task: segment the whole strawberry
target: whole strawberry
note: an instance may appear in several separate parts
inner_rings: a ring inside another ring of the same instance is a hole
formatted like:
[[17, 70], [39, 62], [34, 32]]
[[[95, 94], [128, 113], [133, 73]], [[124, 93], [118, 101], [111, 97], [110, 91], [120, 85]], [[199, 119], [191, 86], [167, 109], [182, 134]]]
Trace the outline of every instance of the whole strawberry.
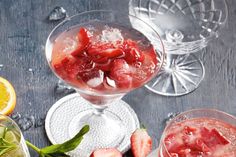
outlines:
[[141, 128], [139, 129], [138, 129], [132, 134], [131, 139], [131, 149], [133, 153], [134, 157], [145, 157], [151, 152], [152, 148], [152, 140], [150, 136], [148, 134], [146, 129], [145, 128]]

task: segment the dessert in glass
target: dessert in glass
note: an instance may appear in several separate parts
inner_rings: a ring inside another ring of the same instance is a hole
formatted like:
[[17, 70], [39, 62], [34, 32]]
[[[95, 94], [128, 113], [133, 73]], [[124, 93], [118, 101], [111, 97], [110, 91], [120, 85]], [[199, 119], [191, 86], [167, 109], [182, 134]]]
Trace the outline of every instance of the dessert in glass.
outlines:
[[159, 148], [158, 157], [200, 157], [236, 157], [236, 118], [233, 116], [218, 110], [210, 109], [195, 109], [182, 113], [169, 122], [163, 133], [160, 144]]
[[0, 115], [0, 156], [3, 157], [30, 157], [30, 155], [27, 147], [23, 136], [20, 130], [20, 129], [14, 121], [10, 118], [1, 114]]
[[[49, 36], [46, 45], [46, 58], [53, 72], [62, 80], [77, 90], [77, 93], [65, 97], [58, 101], [49, 111], [46, 118], [46, 131], [49, 138], [52, 143], [61, 143], [72, 137], [86, 124], [90, 125], [90, 131], [77, 149], [69, 154], [73, 156], [86, 156], [91, 153], [94, 149], [108, 147], [115, 147], [123, 152], [129, 149], [130, 141], [129, 139], [131, 134], [139, 125], [137, 117], [135, 113], [124, 101], [120, 100], [125, 94], [134, 89], [140, 87], [152, 79], [159, 71], [162, 65], [164, 57], [164, 50], [163, 46], [153, 46], [149, 39], [152, 35], [157, 40], [161, 40], [155, 30], [146, 23], [139, 19], [133, 16], [110, 11], [99, 11], [91, 11], [82, 13], [68, 18], [53, 29]], [[152, 34], [145, 36], [130, 25], [130, 20], [134, 20], [144, 25]]]
[[[161, 72], [144, 87], [146, 87], [153, 92], [161, 95], [170, 96], [179, 96], [190, 93], [197, 88], [204, 77], [205, 72], [203, 64], [200, 57], [196, 56], [197, 52], [202, 53], [207, 53], [205, 49], [209, 42], [219, 36], [220, 29], [225, 25], [228, 15], [226, 0], [130, 0], [129, 7], [129, 13], [138, 17], [149, 23], [159, 33], [164, 44], [167, 56], [166, 63]], [[145, 34], [150, 34], [147, 30]], [[143, 27], [139, 28], [143, 30]]]

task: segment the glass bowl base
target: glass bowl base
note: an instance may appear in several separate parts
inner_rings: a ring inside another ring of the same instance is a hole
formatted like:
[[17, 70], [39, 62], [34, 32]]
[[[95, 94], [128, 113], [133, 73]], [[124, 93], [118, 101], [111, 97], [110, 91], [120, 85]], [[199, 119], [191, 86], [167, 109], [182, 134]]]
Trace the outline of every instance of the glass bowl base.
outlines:
[[104, 115], [98, 115], [94, 113], [94, 107], [93, 107], [77, 93], [75, 93], [62, 98], [53, 105], [48, 112], [46, 117], [45, 126], [47, 135], [49, 139], [53, 144], [57, 144], [62, 143], [72, 138], [76, 134], [77, 134], [82, 127], [87, 124], [90, 126], [90, 131], [85, 135], [83, 140], [79, 146], [73, 151], [67, 154], [73, 157], [85, 157], [89, 156], [94, 149], [101, 148], [110, 148], [114, 147], [124, 153], [130, 148], [130, 137], [132, 133], [139, 127], [139, 122], [137, 116], [133, 110], [128, 104], [121, 100], [115, 102], [109, 105], [104, 111]]
[[187, 94], [195, 90], [203, 79], [205, 74], [205, 70], [203, 65], [201, 61], [193, 54], [187, 54], [185, 55], [172, 55], [171, 61], [168, 66], [166, 65], [164, 66], [155, 78], [154, 78], [147, 84], [144, 86], [147, 88], [151, 91], [160, 95], [169, 96], [179, 96]]

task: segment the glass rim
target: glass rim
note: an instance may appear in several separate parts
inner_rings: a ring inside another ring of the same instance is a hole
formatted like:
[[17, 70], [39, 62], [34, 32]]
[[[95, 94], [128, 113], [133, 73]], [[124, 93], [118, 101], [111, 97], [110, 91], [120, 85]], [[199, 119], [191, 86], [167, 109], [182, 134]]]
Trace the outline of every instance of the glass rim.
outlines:
[[[21, 130], [17, 123], [10, 117], [6, 115], [0, 113], [0, 119], [1, 121], [1, 117], [5, 118], [6, 120], [11, 122], [17, 130], [19, 133], [20, 137], [20, 141], [19, 142], [23, 139], [22, 138], [23, 135]], [[3, 118], [3, 120], [4, 120], [4, 119]]]
[[[182, 112], [175, 117], [171, 120], [169, 121], [165, 127], [165, 129], [164, 129], [160, 140], [159, 149], [160, 149], [159, 152], [162, 149], [164, 149], [169, 157], [171, 157], [171, 153], [170, 155], [164, 143], [164, 139], [167, 131], [168, 129], [172, 124], [172, 122], [173, 122], [180, 117], [184, 115], [186, 115], [193, 112], [206, 111], [217, 113], [222, 114], [220, 115], [224, 115], [235, 120], [236, 122], [236, 116], [234, 116], [228, 113], [217, 109], [207, 108], [200, 108], [196, 109], [192, 109]], [[224, 121], [224, 120], [219, 119], [219, 120]], [[163, 148], [160, 148], [161, 147]]]
[[[69, 83], [60, 78], [53, 69], [47, 57], [47, 45], [51, 44], [50, 43], [50, 37], [52, 37], [54, 32], [62, 25], [70, 21], [79, 16], [81, 16], [85, 14], [96, 13], [114, 13], [118, 15], [122, 15], [135, 18], [136, 19], [137, 19], [149, 27], [157, 36], [160, 41], [161, 45], [161, 50], [162, 54], [160, 57], [160, 62], [158, 68], [158, 69], [148, 82], [145, 83], [147, 83], [155, 76], [157, 75], [163, 66], [166, 56], [164, 44], [160, 36], [156, 30], [150, 25], [146, 22], [140, 18], [137, 18], [139, 17], [126, 13], [128, 14], [121, 13], [117, 11], [109, 10], [91, 10], [83, 12], [67, 17], [53, 28], [52, 30], [49, 34], [46, 41], [45, 48], [45, 53], [47, 62], [50, 68], [54, 74], [58, 78], [67, 84], [68, 84], [79, 93], [86, 94], [94, 96], [106, 96], [104, 97], [113, 96], [119, 96], [127, 94], [127, 93], [131, 91], [124, 91], [126, 92], [120, 91], [122, 92], [108, 93], [100, 93], [96, 91], [85, 90], [81, 88], [81, 89], [72, 85]], [[145, 84], [141, 86], [139, 88], [145, 85]], [[135, 87], [133, 90], [136, 89]], [[139, 31], [138, 29], [137, 31]]]
[[[204, 38], [193, 41], [189, 41], [183, 42], [182, 41], [181, 46], [185, 46], [191, 44], [197, 43], [205, 41], [206, 42], [208, 42], [215, 37], [217, 38], [219, 35], [219, 28], [218, 30], [210, 33], [210, 35]], [[227, 0], [219, 0], [222, 1], [224, 3], [224, 7], [221, 7], [224, 9], [225, 13], [225, 17], [224, 19], [219, 21], [219, 24], [221, 30], [225, 25], [228, 19], [229, 14], [229, 10], [228, 7], [229, 9], [227, 2]], [[129, 3], [129, 8], [130, 8], [132, 1], [136, 1], [134, 0], [130, 0]], [[166, 45], [167, 43], [170, 44], [172, 43], [164, 40], [163, 41]], [[135, 16], [140, 15], [135, 12], [135, 14], [134, 12]], [[215, 9], [213, 10], [219, 10], [217, 9], [213, 8]], [[133, 8], [132, 8], [133, 10], [135, 9]], [[142, 8], [144, 7], [139, 7]], [[174, 43], [173, 46], [175, 45]], [[145, 7], [144, 9], [146, 9]]]

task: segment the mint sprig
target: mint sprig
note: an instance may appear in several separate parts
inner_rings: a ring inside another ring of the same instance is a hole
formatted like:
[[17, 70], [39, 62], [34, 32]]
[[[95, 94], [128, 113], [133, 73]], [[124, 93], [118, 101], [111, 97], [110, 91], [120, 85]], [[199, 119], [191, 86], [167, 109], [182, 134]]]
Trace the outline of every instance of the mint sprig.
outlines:
[[58, 144], [45, 147], [41, 149], [40, 149], [28, 141], [26, 141], [26, 144], [34, 150], [39, 154], [39, 157], [70, 157], [64, 153], [74, 150], [79, 144], [80, 144], [83, 139], [83, 137], [89, 130], [90, 129], [88, 125], [85, 125], [73, 138], [61, 144]]

